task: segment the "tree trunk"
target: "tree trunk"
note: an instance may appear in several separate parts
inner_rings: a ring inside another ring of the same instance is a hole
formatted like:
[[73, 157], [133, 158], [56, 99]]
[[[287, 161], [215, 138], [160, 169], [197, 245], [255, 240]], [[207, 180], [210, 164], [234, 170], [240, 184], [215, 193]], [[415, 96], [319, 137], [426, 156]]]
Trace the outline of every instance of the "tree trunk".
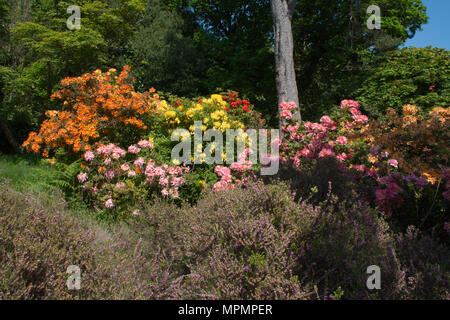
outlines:
[[[292, 29], [292, 19], [297, 0], [270, 0], [274, 27], [275, 60], [276, 82], [278, 98], [278, 103], [285, 102], [295, 102], [299, 107], [299, 102], [298, 91], [294, 66], [294, 45]], [[295, 114], [296, 119], [301, 120], [300, 111]]]
[[18, 153], [20, 151], [20, 147], [13, 135], [7, 124], [7, 123], [0, 119], [0, 129], [3, 134], [6, 138], [7, 141], [14, 151], [14, 152]]

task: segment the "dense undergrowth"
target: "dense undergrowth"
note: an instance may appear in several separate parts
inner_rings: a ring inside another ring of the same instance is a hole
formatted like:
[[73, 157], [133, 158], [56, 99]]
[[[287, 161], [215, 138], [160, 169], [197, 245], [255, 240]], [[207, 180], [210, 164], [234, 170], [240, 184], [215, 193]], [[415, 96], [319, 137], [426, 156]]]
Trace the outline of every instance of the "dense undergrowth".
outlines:
[[[9, 178], [9, 182], [1, 182], [0, 209], [1, 247], [0, 296], [5, 299], [276, 299], [448, 299], [450, 251], [411, 226], [406, 233], [394, 233], [384, 219], [363, 201], [340, 198], [332, 193], [314, 201], [304, 200], [296, 201], [286, 184], [276, 181], [266, 184], [260, 181], [251, 182], [242, 188], [218, 192], [206, 191], [195, 206], [179, 206], [160, 200], [147, 207], [126, 223], [106, 224], [80, 210], [69, 209], [61, 193], [39, 191], [24, 185], [18, 188], [23, 182]], [[382, 271], [382, 290], [371, 291], [366, 288], [367, 267], [373, 264], [380, 266]], [[66, 270], [69, 265], [78, 265], [81, 269], [82, 279], [80, 292], [67, 290], [66, 283], [68, 276]]]

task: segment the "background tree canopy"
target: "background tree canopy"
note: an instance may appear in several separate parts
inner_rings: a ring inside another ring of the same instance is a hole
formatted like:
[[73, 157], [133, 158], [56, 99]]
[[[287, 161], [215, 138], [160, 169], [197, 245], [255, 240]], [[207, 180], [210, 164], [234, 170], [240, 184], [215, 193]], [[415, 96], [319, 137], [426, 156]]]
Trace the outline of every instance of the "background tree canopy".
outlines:
[[[257, 110], [273, 124], [277, 124], [277, 103], [274, 66], [273, 29], [269, 0], [75, 0], [71, 1], [45, 0], [0, 0], [0, 68], [1, 110], [2, 118], [18, 141], [23, 140], [28, 132], [41, 121], [45, 109], [57, 107], [48, 99], [62, 78], [111, 67], [119, 69], [126, 64], [131, 65], [138, 91], [154, 87], [159, 91], [191, 98], [217, 91], [236, 90], [254, 103]], [[368, 82], [382, 81], [383, 77], [374, 78], [389, 60], [396, 56], [395, 50], [427, 22], [426, 9], [420, 0], [333, 0], [317, 1], [299, 0], [296, 5], [293, 22], [296, 73], [303, 119], [314, 120], [335, 105], [343, 98], [361, 98], [365, 102], [372, 98], [374, 85]], [[367, 30], [366, 23], [369, 16], [366, 11], [369, 4], [377, 4], [382, 10], [382, 30]], [[70, 31], [66, 26], [68, 5], [78, 5], [81, 9], [82, 29]], [[441, 79], [435, 90], [445, 90], [448, 79]], [[374, 102], [372, 114], [380, 114], [379, 102]], [[408, 66], [407, 57], [393, 61]], [[433, 91], [431, 95], [438, 94], [442, 91]], [[416, 93], [409, 91], [409, 98]]]

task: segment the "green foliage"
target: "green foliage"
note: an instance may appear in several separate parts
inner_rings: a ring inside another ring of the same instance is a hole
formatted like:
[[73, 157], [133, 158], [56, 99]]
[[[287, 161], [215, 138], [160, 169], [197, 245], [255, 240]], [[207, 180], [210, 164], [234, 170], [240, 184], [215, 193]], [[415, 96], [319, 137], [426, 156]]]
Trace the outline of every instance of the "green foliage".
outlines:
[[[61, 108], [50, 102], [50, 96], [62, 78], [72, 76], [78, 76], [89, 71], [104, 67], [122, 67], [131, 55], [127, 44], [135, 31], [137, 21], [145, 7], [145, 0], [122, 0], [114, 2], [91, 0], [66, 1], [42, 0], [35, 0], [27, 3], [20, 2], [9, 2], [10, 16], [7, 20], [7, 45], [0, 53], [0, 61], [3, 66], [0, 70], [0, 109], [18, 141], [23, 141], [30, 129], [34, 129], [42, 119], [44, 110]], [[66, 9], [71, 5], [79, 5], [81, 12], [81, 29], [69, 31], [65, 23], [70, 16]], [[0, 19], [3, 27], [3, 15]]]
[[[338, 104], [343, 98], [355, 98], [354, 91], [359, 88], [361, 84], [372, 72], [386, 52], [396, 48], [404, 42], [407, 38], [411, 38], [427, 20], [425, 9], [421, 1], [407, 0], [358, 1], [348, 0], [337, 1], [333, 0], [323, 1], [299, 1], [293, 23], [297, 80], [299, 91], [300, 102], [303, 118], [310, 120], [318, 120], [322, 114], [327, 113], [330, 107]], [[368, 5], [377, 5], [381, 8], [382, 22], [380, 30], [368, 30], [366, 24], [369, 16], [366, 12]]]
[[392, 108], [401, 113], [401, 108], [407, 104], [413, 104], [421, 108], [425, 111], [429, 111], [433, 108], [439, 106], [445, 107], [450, 105], [450, 68], [449, 51], [443, 49], [427, 47], [429, 48], [404, 48], [400, 50], [391, 52], [380, 66], [375, 69], [371, 76], [366, 80], [361, 88], [357, 92], [357, 99], [368, 114], [373, 117], [381, 116], [385, 114], [387, 108]]
[[179, 95], [193, 97], [197, 95], [202, 91], [201, 78], [204, 71], [202, 58], [196, 49], [192, 40], [183, 34], [184, 23], [182, 19], [176, 12], [166, 9], [159, 0], [153, 0], [148, 3], [147, 9], [139, 23], [140, 28], [131, 41], [130, 45], [133, 54], [132, 58], [133, 72], [137, 79], [137, 88], [146, 90], [151, 87], [155, 87], [162, 91], [169, 92]]

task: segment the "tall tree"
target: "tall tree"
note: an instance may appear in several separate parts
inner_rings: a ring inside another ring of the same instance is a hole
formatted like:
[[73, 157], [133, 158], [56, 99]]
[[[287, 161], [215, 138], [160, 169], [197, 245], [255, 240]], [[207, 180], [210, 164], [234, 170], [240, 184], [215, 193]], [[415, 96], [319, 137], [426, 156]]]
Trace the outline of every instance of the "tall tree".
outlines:
[[[297, 0], [271, 0], [271, 5], [273, 21], [274, 36], [275, 58], [276, 82], [278, 98], [278, 103], [292, 101], [299, 105], [299, 99], [294, 64], [294, 45], [292, 29], [292, 20]], [[297, 116], [300, 120], [300, 115], [298, 112]]]

